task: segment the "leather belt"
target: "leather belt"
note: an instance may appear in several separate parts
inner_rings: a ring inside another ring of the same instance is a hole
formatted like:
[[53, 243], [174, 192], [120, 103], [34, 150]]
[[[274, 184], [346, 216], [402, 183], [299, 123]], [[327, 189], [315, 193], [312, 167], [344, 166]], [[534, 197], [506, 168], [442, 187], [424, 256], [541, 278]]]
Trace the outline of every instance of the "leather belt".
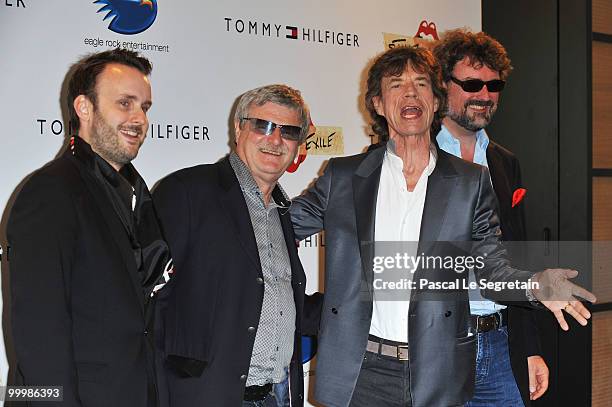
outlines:
[[272, 388], [272, 383], [268, 383], [263, 385], [254, 385], [245, 387], [244, 395], [243, 400], [246, 401], [261, 401], [265, 399], [271, 392]]
[[477, 333], [483, 333], [488, 332], [492, 330], [496, 330], [502, 327], [507, 325], [507, 321], [508, 317], [507, 309], [503, 309], [499, 311], [492, 314], [483, 316], [475, 315], [471, 315], [471, 319], [472, 327], [475, 328]]
[[379, 338], [373, 335], [369, 335], [366, 350], [370, 352], [379, 354], [381, 355], [393, 357], [401, 361], [409, 361], [409, 351], [407, 343], [403, 343], [391, 341]]

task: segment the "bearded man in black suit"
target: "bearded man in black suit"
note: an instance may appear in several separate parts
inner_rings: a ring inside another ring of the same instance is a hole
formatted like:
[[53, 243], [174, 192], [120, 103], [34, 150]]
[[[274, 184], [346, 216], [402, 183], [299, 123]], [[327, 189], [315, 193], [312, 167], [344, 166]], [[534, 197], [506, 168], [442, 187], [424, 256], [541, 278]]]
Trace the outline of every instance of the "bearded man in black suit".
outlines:
[[[448, 106], [441, 130], [436, 137], [437, 144], [442, 150], [468, 161], [488, 167], [492, 186], [498, 200], [502, 238], [506, 241], [526, 241], [524, 196], [527, 192], [522, 183], [519, 161], [513, 153], [488, 138], [485, 129], [498, 107], [500, 96], [512, 67], [506, 51], [500, 43], [484, 32], [474, 33], [459, 29], [446, 32], [434, 48], [434, 54], [440, 63], [447, 91]], [[518, 306], [508, 307], [483, 298], [474, 289], [470, 303], [472, 318], [477, 329], [478, 347], [476, 372], [477, 377], [474, 397], [468, 402], [467, 407], [491, 405], [518, 406], [530, 406], [530, 400], [538, 399], [547, 389], [549, 372], [542, 355], [534, 311]]]
[[[34, 173], [19, 193], [8, 222], [8, 240], [11, 247], [10, 266], [13, 334], [17, 361], [17, 383], [29, 386], [63, 386], [63, 406], [157, 406], [157, 389], [154, 371], [154, 348], [152, 330], [153, 293], [165, 282], [172, 270], [171, 255], [160, 230], [147, 186], [131, 163], [145, 139], [148, 126], [147, 114], [152, 104], [149, 61], [128, 50], [116, 49], [87, 56], [75, 64], [68, 86], [68, 104], [71, 122], [78, 123], [78, 134], [71, 138], [69, 148], [59, 157]], [[55, 403], [41, 402], [41, 406]]]

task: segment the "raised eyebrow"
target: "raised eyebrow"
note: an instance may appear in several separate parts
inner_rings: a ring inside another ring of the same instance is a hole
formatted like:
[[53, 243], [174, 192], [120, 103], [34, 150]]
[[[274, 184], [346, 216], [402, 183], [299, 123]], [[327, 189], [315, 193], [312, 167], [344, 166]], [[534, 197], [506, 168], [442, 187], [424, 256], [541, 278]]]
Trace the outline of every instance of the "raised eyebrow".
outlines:
[[400, 82], [404, 80], [400, 77], [396, 76], [392, 76], [391, 78], [390, 76], [388, 82], [391, 83], [396, 82]]
[[390, 86], [396, 83], [402, 83], [404, 80], [402, 78], [395, 76], [391, 77], [390, 77], [387, 82], [387, 86]]
[[[136, 96], [127, 94], [122, 94], [121, 96], [120, 94], [120, 99], [127, 99], [131, 101], [137, 101], [138, 99]], [[149, 108], [152, 106], [152, 101], [149, 100], [142, 102], [141, 106]]]
[[431, 81], [429, 77], [425, 75], [421, 76], [419, 76], [415, 78], [415, 81], [424, 81], [430, 83]]
[[125, 94], [121, 94], [120, 97], [120, 99], [126, 99], [133, 100], [137, 100], [137, 97], [133, 95]]

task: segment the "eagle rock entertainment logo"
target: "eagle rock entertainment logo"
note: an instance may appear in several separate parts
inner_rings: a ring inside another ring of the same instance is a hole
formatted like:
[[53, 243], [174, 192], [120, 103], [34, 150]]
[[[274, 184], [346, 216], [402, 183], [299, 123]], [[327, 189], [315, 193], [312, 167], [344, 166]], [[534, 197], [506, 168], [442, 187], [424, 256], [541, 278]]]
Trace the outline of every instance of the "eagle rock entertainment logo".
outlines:
[[148, 29], [154, 22], [156, 18], [158, 9], [157, 0], [97, 0], [92, 3], [104, 5], [96, 13], [106, 13], [103, 20], [111, 19], [108, 29], [116, 33], [128, 35], [138, 34]]

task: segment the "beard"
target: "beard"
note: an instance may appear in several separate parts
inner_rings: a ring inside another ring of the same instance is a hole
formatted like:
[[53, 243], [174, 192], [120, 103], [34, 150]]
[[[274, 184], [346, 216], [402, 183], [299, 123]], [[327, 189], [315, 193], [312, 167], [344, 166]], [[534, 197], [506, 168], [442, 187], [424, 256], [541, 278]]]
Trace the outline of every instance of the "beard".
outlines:
[[[464, 104], [463, 108], [459, 113], [449, 108], [447, 115], [449, 118], [465, 129], [471, 131], [478, 131], [484, 129], [490, 122], [492, 117], [495, 112], [497, 107], [493, 101], [477, 100], [469, 100]], [[473, 113], [471, 117], [467, 112], [468, 106], [485, 106], [490, 108], [482, 113]]]
[[91, 145], [92, 149], [108, 162], [120, 166], [130, 163], [137, 156], [139, 149], [144, 141], [139, 139], [139, 143], [137, 148], [132, 148], [128, 145], [122, 145], [120, 138], [119, 130], [123, 129], [135, 131], [140, 138], [142, 131], [141, 126], [119, 126], [114, 130], [106, 121], [102, 115], [98, 112], [94, 118], [93, 131], [91, 137]]

